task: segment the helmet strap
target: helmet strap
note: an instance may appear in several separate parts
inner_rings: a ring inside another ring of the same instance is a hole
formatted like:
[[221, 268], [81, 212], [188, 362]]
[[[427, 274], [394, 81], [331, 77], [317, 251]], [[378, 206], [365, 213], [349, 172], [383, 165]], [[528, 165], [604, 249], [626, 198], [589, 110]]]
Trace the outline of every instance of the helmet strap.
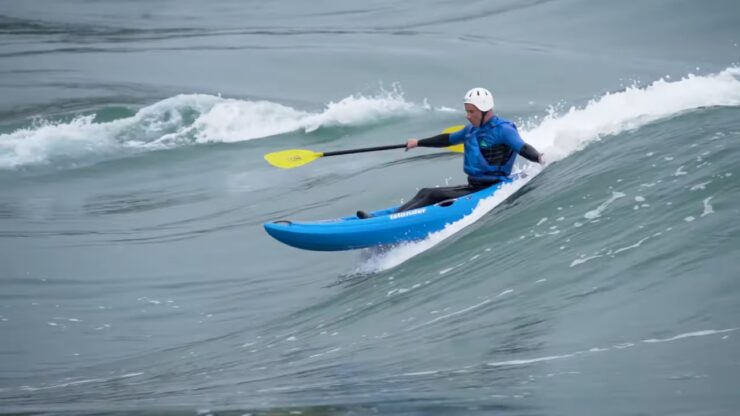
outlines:
[[488, 111], [481, 111], [481, 118], [480, 122], [479, 127], [482, 127], [483, 126], [485, 122], [485, 118], [488, 113]]

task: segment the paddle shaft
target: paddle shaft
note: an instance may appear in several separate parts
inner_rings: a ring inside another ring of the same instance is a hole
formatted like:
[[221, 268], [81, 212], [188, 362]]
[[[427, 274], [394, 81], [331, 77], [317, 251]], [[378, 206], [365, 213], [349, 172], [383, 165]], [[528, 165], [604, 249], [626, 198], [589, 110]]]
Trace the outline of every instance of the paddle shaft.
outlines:
[[385, 150], [405, 148], [407, 144], [401, 144], [399, 145], [391, 145], [375, 147], [364, 148], [344, 150], [338, 151], [324, 152], [322, 156], [326, 157], [327, 156], [332, 156], [350, 154], [366, 152], [380, 151]]

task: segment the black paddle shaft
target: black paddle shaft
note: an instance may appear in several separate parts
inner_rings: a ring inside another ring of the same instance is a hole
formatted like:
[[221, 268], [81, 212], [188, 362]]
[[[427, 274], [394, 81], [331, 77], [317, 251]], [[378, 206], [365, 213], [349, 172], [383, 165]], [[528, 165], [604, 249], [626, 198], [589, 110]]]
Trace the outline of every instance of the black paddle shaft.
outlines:
[[378, 151], [405, 148], [407, 144], [401, 144], [399, 145], [391, 145], [375, 147], [364, 148], [344, 150], [339, 151], [325, 152], [324, 151], [323, 156], [330, 156], [350, 154], [357, 153]]

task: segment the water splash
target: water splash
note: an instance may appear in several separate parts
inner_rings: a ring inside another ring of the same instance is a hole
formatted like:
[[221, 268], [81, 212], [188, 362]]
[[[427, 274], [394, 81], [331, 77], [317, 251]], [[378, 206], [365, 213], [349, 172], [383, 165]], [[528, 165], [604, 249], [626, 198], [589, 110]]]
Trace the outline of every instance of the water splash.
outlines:
[[645, 87], [632, 86], [622, 91], [609, 93], [590, 101], [582, 108], [571, 107], [565, 114], [557, 114], [553, 109], [546, 117], [536, 124], [525, 125], [524, 134], [527, 140], [546, 154], [548, 161], [560, 160], [582, 149], [590, 143], [606, 136], [636, 129], [657, 120], [673, 117], [683, 112], [709, 106], [740, 106], [740, 67], [730, 67], [716, 74], [701, 76], [690, 74], [682, 79], [671, 82], [661, 79]]

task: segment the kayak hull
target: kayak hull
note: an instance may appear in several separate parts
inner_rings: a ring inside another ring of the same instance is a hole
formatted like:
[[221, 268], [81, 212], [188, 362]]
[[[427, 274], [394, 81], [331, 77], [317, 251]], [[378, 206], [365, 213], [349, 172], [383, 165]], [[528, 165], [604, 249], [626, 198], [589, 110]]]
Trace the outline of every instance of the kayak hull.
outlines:
[[472, 213], [479, 201], [495, 194], [505, 181], [471, 194], [424, 207], [402, 212], [396, 212], [397, 206], [372, 212], [372, 218], [361, 219], [354, 215], [335, 219], [309, 222], [281, 220], [264, 224], [265, 231], [279, 242], [301, 249], [319, 251], [335, 251], [359, 249], [377, 246], [385, 246], [425, 239], [430, 233], [442, 230], [446, 225], [455, 222]]

